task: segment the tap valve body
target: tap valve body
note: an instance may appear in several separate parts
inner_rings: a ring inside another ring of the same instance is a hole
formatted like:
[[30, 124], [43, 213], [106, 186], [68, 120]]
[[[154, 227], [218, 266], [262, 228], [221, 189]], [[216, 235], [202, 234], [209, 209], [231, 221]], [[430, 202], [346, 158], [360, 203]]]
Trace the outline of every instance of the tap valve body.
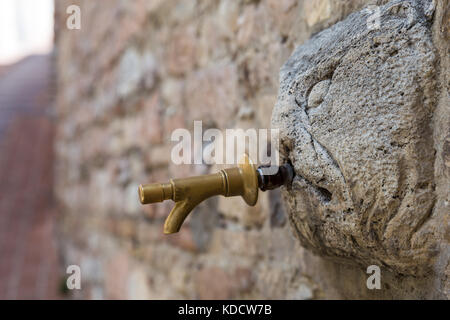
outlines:
[[241, 196], [248, 205], [253, 206], [256, 204], [258, 196], [258, 188], [263, 191], [275, 189], [283, 185], [291, 183], [293, 176], [293, 169], [289, 164], [285, 164], [279, 167], [275, 167], [262, 166], [257, 168], [245, 154], [238, 166], [234, 168], [224, 169], [215, 174], [211, 174], [180, 179], [172, 179], [167, 183], [158, 183], [142, 185], [139, 186], [139, 199], [142, 204], [147, 204], [161, 202], [167, 200], [174, 200], [175, 206], [170, 213], [164, 224], [164, 233], [169, 234], [178, 232], [185, 219], [192, 210], [200, 203], [207, 198], [217, 195], [221, 195], [226, 197]]

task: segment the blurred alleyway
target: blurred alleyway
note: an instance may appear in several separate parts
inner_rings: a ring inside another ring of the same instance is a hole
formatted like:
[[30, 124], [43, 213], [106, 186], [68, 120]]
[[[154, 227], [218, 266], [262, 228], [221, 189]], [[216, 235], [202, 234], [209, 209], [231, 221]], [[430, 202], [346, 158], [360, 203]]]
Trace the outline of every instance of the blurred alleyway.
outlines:
[[51, 115], [52, 81], [51, 56], [31, 56], [12, 66], [0, 70], [0, 299], [49, 299], [58, 298], [58, 284], [60, 280], [55, 237], [52, 185], [53, 181], [53, 148], [54, 126]]

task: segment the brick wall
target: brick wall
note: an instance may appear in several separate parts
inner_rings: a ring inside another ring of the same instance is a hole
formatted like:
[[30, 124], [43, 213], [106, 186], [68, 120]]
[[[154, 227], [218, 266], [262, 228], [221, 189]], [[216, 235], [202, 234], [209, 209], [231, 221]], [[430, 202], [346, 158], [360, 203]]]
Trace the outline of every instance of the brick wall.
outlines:
[[[202, 120], [204, 127], [227, 128], [268, 128], [272, 109], [277, 97], [279, 69], [297, 44], [301, 44], [314, 33], [338, 21], [353, 11], [375, 1], [302, 0], [220, 1], [143, 1], [86, 1], [56, 1], [56, 17], [59, 94], [57, 104], [58, 115], [56, 189], [60, 210], [60, 226], [63, 243], [62, 255], [66, 264], [80, 264], [84, 289], [74, 295], [81, 298], [286, 298], [382, 297], [380, 293], [368, 292], [365, 286], [366, 274], [359, 269], [346, 268], [315, 256], [301, 248], [293, 237], [277, 191], [261, 194], [257, 207], [249, 208], [239, 199], [214, 198], [200, 205], [190, 217], [178, 235], [162, 236], [162, 226], [172, 204], [140, 206], [137, 196], [137, 184], [216, 171], [210, 166], [176, 166], [170, 162], [170, 135], [175, 128], [193, 129], [193, 120]], [[65, 29], [66, 7], [73, 3], [81, 5], [82, 30]], [[339, 289], [346, 282], [355, 283], [351, 292], [345, 295]]]

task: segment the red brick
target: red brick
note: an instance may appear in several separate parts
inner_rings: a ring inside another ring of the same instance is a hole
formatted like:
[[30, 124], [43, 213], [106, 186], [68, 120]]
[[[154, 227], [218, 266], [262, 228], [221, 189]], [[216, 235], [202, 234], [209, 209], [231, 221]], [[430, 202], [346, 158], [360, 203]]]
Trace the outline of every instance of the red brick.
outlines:
[[[52, 189], [53, 185], [53, 125], [48, 114], [50, 91], [47, 79], [50, 67], [48, 56], [29, 58], [10, 68], [10, 72], [0, 77], [0, 98], [3, 104], [13, 111], [6, 132], [0, 135], [0, 178], [2, 182], [0, 189], [1, 194], [0, 201], [0, 299], [41, 299], [58, 296], [55, 286], [48, 292], [49, 283], [46, 274], [58, 274], [59, 269], [52, 226], [54, 217], [50, 209], [53, 205]], [[12, 86], [13, 90], [9, 90], [7, 95], [3, 94], [4, 89], [3, 85], [9, 81], [19, 81]], [[4, 109], [0, 109], [0, 118], [3, 118]]]

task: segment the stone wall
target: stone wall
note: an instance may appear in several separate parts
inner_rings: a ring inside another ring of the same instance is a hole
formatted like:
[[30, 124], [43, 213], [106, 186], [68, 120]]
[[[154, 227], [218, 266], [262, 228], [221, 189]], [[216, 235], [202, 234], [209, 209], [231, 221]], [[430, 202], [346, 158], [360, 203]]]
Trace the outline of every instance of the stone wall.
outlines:
[[[382, 268], [382, 290], [368, 290], [366, 286], [367, 273], [361, 266], [322, 258], [301, 247], [290, 226], [279, 191], [262, 193], [256, 208], [247, 207], [241, 199], [214, 198], [203, 203], [190, 216], [178, 235], [162, 235], [162, 226], [172, 204], [140, 206], [137, 196], [137, 184], [211, 172], [217, 169], [206, 165], [178, 166], [170, 162], [171, 132], [178, 128], [193, 129], [193, 120], [202, 120], [204, 128], [270, 128], [272, 110], [277, 100], [280, 68], [297, 46], [304, 43], [313, 35], [369, 4], [381, 5], [388, 1], [353, 0], [349, 1], [329, 0], [194, 1], [152, 0], [120, 1], [58, 1], [56, 5], [56, 45], [58, 80], [57, 116], [58, 120], [56, 190], [60, 211], [61, 255], [65, 264], [81, 265], [83, 289], [73, 295], [77, 298], [165, 299], [192, 298], [315, 299], [326, 298], [448, 298], [444, 270], [448, 259], [441, 262], [440, 281], [436, 282], [434, 276], [424, 277], [402, 276]], [[437, 81], [441, 83], [438, 109], [441, 115], [434, 124], [438, 163], [437, 172], [448, 179], [448, 86], [448, 59], [444, 54], [448, 49], [448, 3], [443, 0], [436, 2], [432, 34], [440, 67]], [[66, 7], [78, 3], [82, 14], [82, 30], [66, 29]], [[448, 190], [448, 180], [439, 180], [439, 190]], [[443, 201], [441, 210], [449, 210]]]

